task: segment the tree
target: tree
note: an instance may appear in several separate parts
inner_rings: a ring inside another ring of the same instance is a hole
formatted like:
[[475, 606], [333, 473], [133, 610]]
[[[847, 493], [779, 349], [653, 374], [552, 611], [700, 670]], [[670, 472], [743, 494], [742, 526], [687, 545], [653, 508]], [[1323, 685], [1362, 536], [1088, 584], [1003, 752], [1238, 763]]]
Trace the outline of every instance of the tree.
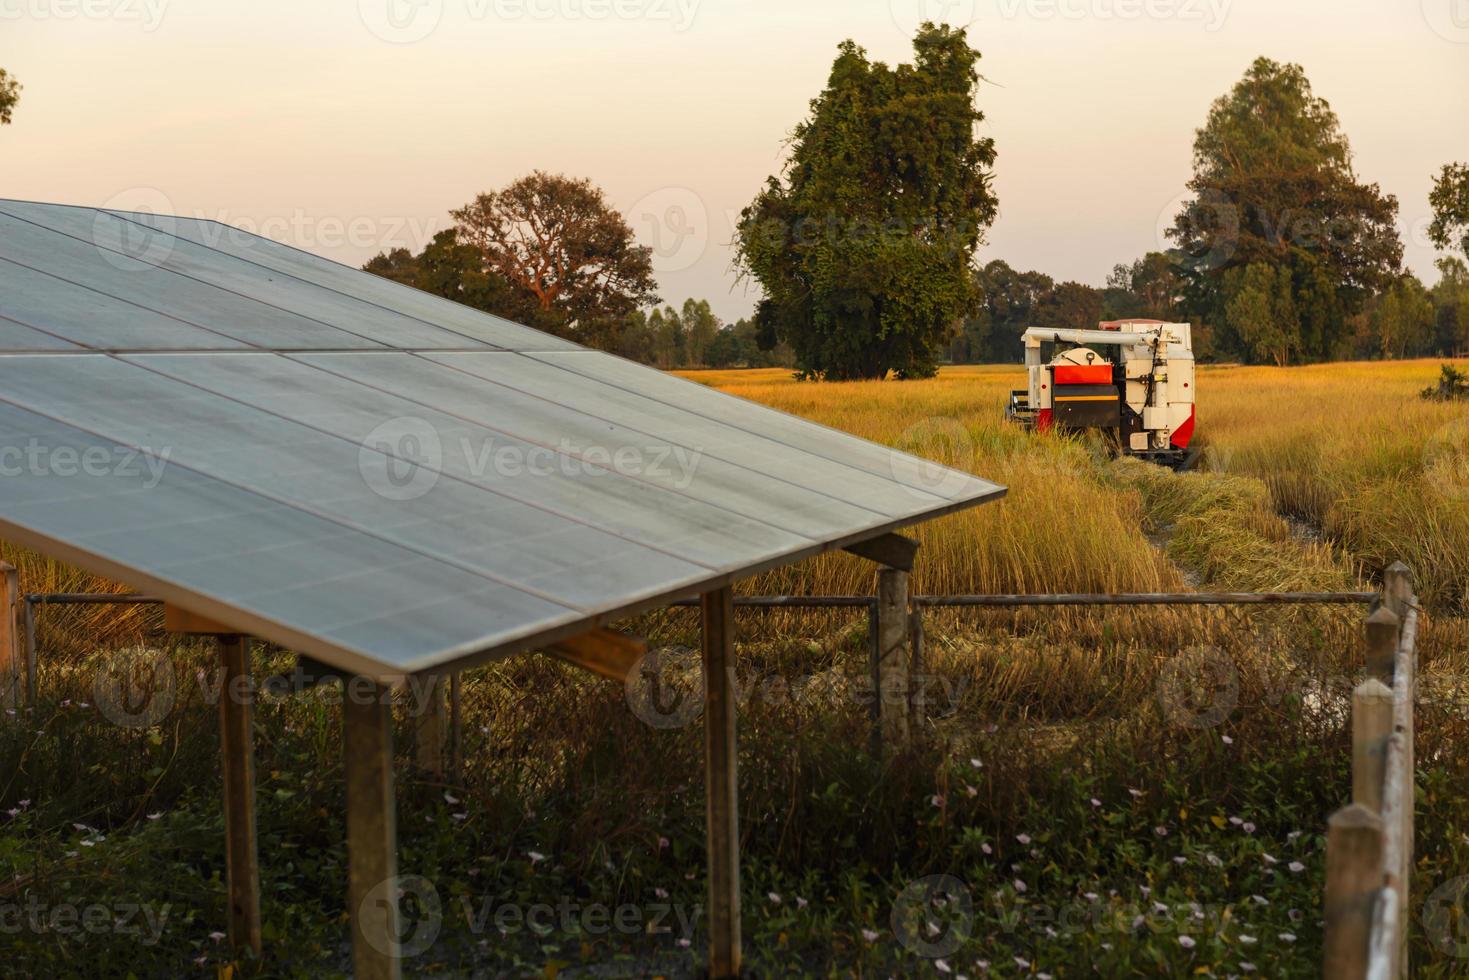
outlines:
[[1406, 273], [1379, 296], [1372, 312], [1373, 329], [1378, 345], [1378, 354], [1385, 359], [1399, 359], [1428, 353], [1433, 340], [1435, 321], [1434, 303], [1428, 291], [1416, 277]]
[[1072, 281], [1060, 284], [1043, 296], [1037, 304], [1033, 314], [1036, 326], [1053, 326], [1072, 329], [1095, 329], [1102, 317], [1103, 303], [1102, 293], [1094, 287]]
[[1451, 356], [1463, 356], [1469, 353], [1469, 267], [1455, 256], [1446, 256], [1438, 260], [1437, 265], [1441, 275], [1432, 292], [1435, 308], [1436, 345], [1439, 352]]
[[[1313, 94], [1302, 68], [1259, 58], [1228, 94], [1215, 101], [1195, 141], [1191, 189], [1197, 196], [1184, 205], [1170, 231], [1185, 282], [1186, 310], [1221, 328], [1216, 342], [1237, 355], [1275, 357], [1294, 351], [1310, 359], [1340, 355], [1352, 343], [1351, 322], [1372, 295], [1388, 287], [1400, 273], [1403, 249], [1395, 227], [1397, 199], [1357, 180], [1352, 170], [1350, 145], [1328, 103]], [[1281, 310], [1281, 294], [1292, 296], [1291, 321], [1267, 326], [1257, 323], [1264, 271], [1241, 274], [1256, 265], [1272, 269], [1272, 309]], [[1232, 290], [1247, 288], [1256, 294], [1236, 302]], [[1248, 323], [1255, 332], [1250, 338], [1239, 333], [1234, 325]]]
[[633, 232], [623, 216], [608, 206], [602, 191], [586, 180], [536, 171], [498, 191], [482, 194], [469, 204], [452, 212], [459, 242], [478, 250], [482, 270], [492, 273], [534, 299], [537, 327], [584, 342], [606, 341], [635, 310], [658, 302], [651, 264], [652, 248], [635, 244]]
[[721, 327], [720, 320], [713, 313], [707, 300], [696, 301], [688, 298], [683, 305], [680, 320], [684, 330], [685, 352], [685, 363], [692, 366], [701, 366], [706, 363], [707, 349], [716, 337]]
[[548, 326], [538, 305], [496, 273], [485, 268], [479, 250], [459, 242], [456, 230], [448, 229], [438, 233], [421, 254], [415, 256], [407, 248], [397, 248], [376, 256], [362, 267], [366, 271], [523, 324], [544, 329]]
[[1444, 250], [1455, 248], [1469, 258], [1469, 164], [1450, 164], [1444, 166], [1436, 179], [1429, 200], [1435, 217], [1429, 227], [1429, 238], [1437, 248]]
[[9, 124], [12, 120], [12, 110], [18, 101], [22, 86], [3, 69], [0, 69], [0, 124]]
[[1168, 321], [1175, 318], [1182, 303], [1183, 280], [1176, 259], [1162, 252], [1150, 252], [1131, 264], [1117, 264], [1108, 278], [1104, 292], [1103, 318], [1108, 319], [1156, 319]]
[[1264, 263], [1256, 263], [1246, 267], [1230, 270], [1225, 294], [1229, 296], [1224, 313], [1225, 323], [1245, 346], [1245, 351], [1253, 361], [1269, 360], [1278, 366], [1288, 365], [1291, 354], [1300, 347], [1299, 321], [1293, 300], [1289, 270]]
[[982, 114], [975, 109], [979, 53], [968, 44], [964, 31], [927, 24], [915, 36], [915, 63], [892, 68], [871, 60], [852, 40], [841, 44], [825, 89], [811, 104], [811, 115], [794, 130], [788, 164], [742, 213], [735, 236], [741, 270], [759, 282], [765, 294], [755, 313], [763, 347], [789, 342], [803, 377], [842, 379], [929, 376], [936, 370], [937, 352], [975, 300], [973, 255], [998, 206], [991, 188], [994, 141], [974, 135]]

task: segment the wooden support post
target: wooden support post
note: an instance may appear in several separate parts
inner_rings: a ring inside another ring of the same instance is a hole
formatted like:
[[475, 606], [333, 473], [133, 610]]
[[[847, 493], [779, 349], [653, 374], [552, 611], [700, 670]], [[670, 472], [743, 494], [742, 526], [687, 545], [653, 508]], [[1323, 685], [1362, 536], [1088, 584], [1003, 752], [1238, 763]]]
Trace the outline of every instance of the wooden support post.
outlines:
[[447, 731], [444, 691], [445, 679], [440, 676], [421, 676], [410, 681], [410, 690], [414, 696], [414, 728], [416, 765], [422, 771], [435, 777], [442, 779], [446, 771], [444, 754]]
[[702, 595], [702, 646], [705, 696], [704, 715], [707, 807], [706, 811], [710, 893], [709, 912], [710, 945], [708, 974], [711, 980], [738, 977], [742, 968], [739, 848], [736, 711], [734, 686], [733, 591], [727, 586]]
[[885, 567], [878, 572], [877, 641], [874, 647], [873, 681], [878, 704], [880, 741], [883, 754], [900, 752], [910, 744], [912, 703], [911, 678], [912, 663], [909, 642], [910, 619], [908, 601], [909, 572]]
[[21, 703], [21, 663], [22, 659], [21, 628], [21, 598], [17, 570], [8, 563], [0, 562], [0, 708], [17, 709]]
[[462, 705], [462, 673], [456, 672], [451, 675], [449, 692], [450, 708], [450, 741], [451, 745], [450, 758], [451, 771], [457, 779], [463, 772], [463, 728]]
[[401, 976], [397, 891], [396, 818], [394, 793], [391, 698], [389, 689], [366, 682], [366, 678], [346, 678], [343, 702], [344, 753], [349, 867], [348, 908], [352, 926], [354, 980], [398, 980]]
[[1334, 813], [1329, 822], [1325, 906], [1324, 976], [1333, 980], [1355, 980], [1366, 976], [1370, 932], [1376, 894], [1382, 884], [1383, 824], [1378, 815], [1359, 803]]
[[1388, 685], [1392, 684], [1395, 657], [1398, 645], [1401, 624], [1397, 615], [1384, 604], [1368, 617], [1366, 625], [1367, 645], [1367, 658], [1366, 667], [1368, 676]]
[[1393, 691], [1377, 679], [1367, 679], [1354, 690], [1352, 709], [1352, 801], [1370, 808], [1375, 813], [1382, 814], [1387, 741], [1393, 728]]
[[895, 533], [891, 533], [848, 546], [843, 550], [858, 556], [885, 566], [911, 572], [918, 547], [918, 542]]
[[259, 869], [256, 824], [256, 801], [252, 722], [252, 688], [248, 637], [224, 634], [216, 639], [222, 673], [219, 702], [226, 846], [226, 870], [229, 942], [237, 949], [250, 948], [258, 957], [262, 951]]

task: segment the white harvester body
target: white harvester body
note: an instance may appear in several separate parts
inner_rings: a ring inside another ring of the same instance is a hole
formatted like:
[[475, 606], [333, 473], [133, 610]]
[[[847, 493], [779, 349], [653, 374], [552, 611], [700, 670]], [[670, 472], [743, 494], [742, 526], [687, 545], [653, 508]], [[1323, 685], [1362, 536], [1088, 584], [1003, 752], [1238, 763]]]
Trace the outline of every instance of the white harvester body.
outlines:
[[[1195, 422], [1195, 371], [1190, 324], [1145, 320], [1104, 322], [1098, 330], [1030, 328], [1024, 334], [1028, 388], [1012, 392], [1009, 416], [1039, 431], [1105, 429], [1119, 451], [1178, 466], [1187, 463]], [[1066, 345], [1047, 360], [1042, 346], [1047, 344]]]

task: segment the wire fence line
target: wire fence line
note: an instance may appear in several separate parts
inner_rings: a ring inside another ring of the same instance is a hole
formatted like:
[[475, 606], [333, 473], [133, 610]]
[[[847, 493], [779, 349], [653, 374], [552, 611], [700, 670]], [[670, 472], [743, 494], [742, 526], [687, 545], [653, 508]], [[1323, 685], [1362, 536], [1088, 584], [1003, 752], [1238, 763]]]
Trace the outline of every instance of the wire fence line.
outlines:
[[[1057, 647], [1055, 640], [1094, 644], [1171, 656], [1187, 645], [1215, 650], [1220, 660], [1212, 666], [1205, 654], [1190, 676], [1158, 678], [1160, 695], [1174, 682], [1174, 724], [1206, 728], [1220, 723], [1216, 705], [1199, 709], [1188, 702], [1188, 691], [1220, 663], [1245, 665], [1249, 657], [1260, 672], [1303, 669], [1312, 679], [1311, 697], [1332, 704], [1318, 714], [1351, 727], [1353, 735], [1353, 804], [1331, 817], [1327, 860], [1325, 965], [1328, 976], [1396, 978], [1406, 971], [1408, 880], [1413, 864], [1413, 717], [1418, 609], [1405, 569], [1395, 565], [1385, 576], [1384, 592], [1045, 594], [904, 596], [900, 634], [907, 671], [922, 671], [929, 624], [939, 621], [1040, 641], [1023, 648], [1027, 653]], [[784, 615], [860, 614], [866, 622], [864, 641], [879, 694], [885, 681], [881, 664], [894, 635], [881, 586], [877, 595], [739, 596], [733, 602], [779, 636]], [[48, 607], [164, 606], [162, 598], [125, 593], [20, 593], [18, 599], [28, 704], [37, 703], [38, 615]], [[660, 634], [686, 638], [697, 635], [698, 600], [673, 601], [625, 623], [652, 640]], [[452, 768], [461, 765], [463, 728], [461, 676], [447, 678], [448, 717], [444, 718]], [[1334, 683], [1356, 669], [1350, 652], [1360, 648], [1366, 610], [1366, 682]], [[875, 745], [889, 736], [880, 697], [871, 702]]]

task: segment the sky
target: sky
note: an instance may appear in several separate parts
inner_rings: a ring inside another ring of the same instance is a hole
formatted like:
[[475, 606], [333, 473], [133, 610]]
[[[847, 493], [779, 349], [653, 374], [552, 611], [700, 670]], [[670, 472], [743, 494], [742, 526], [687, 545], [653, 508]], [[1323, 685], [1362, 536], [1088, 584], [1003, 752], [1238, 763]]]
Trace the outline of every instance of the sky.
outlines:
[[26, 86], [12, 126], [0, 128], [0, 196], [215, 218], [357, 266], [387, 247], [422, 248], [449, 220], [447, 212], [536, 168], [591, 178], [651, 247], [663, 299], [706, 298], [726, 321], [751, 313], [759, 288], [739, 279], [730, 242], [739, 212], [781, 165], [785, 140], [823, 86], [839, 42], [849, 37], [888, 64], [911, 59], [911, 36], [924, 18], [966, 25], [981, 58], [983, 133], [996, 140], [999, 216], [978, 256], [1100, 286], [1113, 266], [1169, 244], [1162, 236], [1186, 191], [1194, 131], [1257, 55], [1298, 63], [1338, 114], [1354, 149], [1357, 175], [1399, 198], [1407, 266], [1431, 284], [1435, 253], [1426, 235], [1431, 178], [1444, 163], [1469, 160], [1469, 0], [401, 0], [0, 0], [0, 64]]

